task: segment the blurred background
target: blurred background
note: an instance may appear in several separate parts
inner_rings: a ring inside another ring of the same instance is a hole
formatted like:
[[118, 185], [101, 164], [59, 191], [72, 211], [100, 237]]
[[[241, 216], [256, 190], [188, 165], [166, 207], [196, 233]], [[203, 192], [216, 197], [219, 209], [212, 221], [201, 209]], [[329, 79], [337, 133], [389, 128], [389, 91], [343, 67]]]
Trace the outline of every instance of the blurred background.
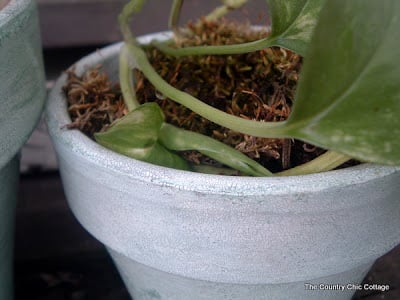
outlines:
[[[42, 120], [22, 151], [21, 170], [21, 177], [17, 215], [15, 261], [16, 300], [126, 300], [130, 299], [115, 268], [102, 245], [89, 235], [79, 224], [68, 209], [57, 169], [56, 158]], [[120, 41], [121, 37], [118, 26], [117, 17], [126, 0], [38, 0], [47, 83], [49, 89], [60, 74], [80, 58], [106, 45]], [[358, 292], [353, 299], [400, 299], [400, 246], [387, 255], [378, 260], [365, 279], [365, 282], [389, 284], [391, 289], [387, 292]], [[172, 0], [148, 0], [141, 14], [132, 22], [132, 29], [138, 35], [167, 30], [168, 13]], [[231, 15], [232, 18], [247, 17], [252, 23], [264, 25], [269, 23], [267, 7], [264, 0], [250, 0], [244, 9]], [[193, 20], [209, 11], [218, 4], [219, 0], [187, 0], [184, 4], [181, 21]]]

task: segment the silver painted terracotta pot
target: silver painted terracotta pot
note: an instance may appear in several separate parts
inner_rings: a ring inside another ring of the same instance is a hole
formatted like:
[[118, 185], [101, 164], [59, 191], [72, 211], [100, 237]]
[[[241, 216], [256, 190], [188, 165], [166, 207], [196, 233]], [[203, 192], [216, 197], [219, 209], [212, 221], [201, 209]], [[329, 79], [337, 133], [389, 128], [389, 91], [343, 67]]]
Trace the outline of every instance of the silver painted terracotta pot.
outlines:
[[[101, 147], [78, 131], [64, 129], [70, 121], [61, 89], [66, 81], [66, 76], [62, 76], [51, 93], [47, 108], [48, 125], [57, 153], [64, 187], [69, 204], [76, 217], [86, 229], [106, 246], [114, 260], [133, 299], [350, 299], [355, 290], [354, 285], [359, 284], [375, 260], [400, 242], [400, 168], [366, 165], [320, 174], [279, 178], [234, 177], [194, 173], [161, 167], [128, 158]], [[84, 58], [76, 64], [76, 71], [81, 74], [85, 69], [101, 64], [111, 77], [117, 80], [119, 43]], [[345, 285], [344, 291], [332, 290], [339, 285]], [[148, 42], [154, 35], [143, 37], [142, 42]]]
[[42, 111], [44, 102], [46, 96], [44, 70], [41, 53], [41, 47], [36, 2], [31, 0], [12, 0], [0, 10], [0, 138], [0, 299], [12, 299], [12, 257], [13, 233], [19, 160], [17, 153], [28, 138], [37, 122]]

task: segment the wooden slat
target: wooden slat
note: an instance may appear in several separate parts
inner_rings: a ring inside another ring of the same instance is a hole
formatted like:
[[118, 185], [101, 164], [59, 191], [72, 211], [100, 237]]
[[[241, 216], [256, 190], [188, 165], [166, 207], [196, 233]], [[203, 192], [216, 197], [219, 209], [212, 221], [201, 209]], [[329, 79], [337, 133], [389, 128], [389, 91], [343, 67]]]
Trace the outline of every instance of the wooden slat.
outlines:
[[[61, 47], [95, 45], [111, 43], [120, 40], [121, 38], [117, 21], [117, 17], [127, 0], [39, 0], [39, 10], [43, 45], [46, 47]], [[135, 19], [133, 23], [133, 30], [137, 35], [166, 30], [169, 11], [172, 0], [148, 0], [143, 8], [143, 10]], [[195, 19], [200, 16], [208, 13], [211, 9], [220, 4], [220, 1], [214, 0], [189, 0], [185, 2], [182, 12], [182, 20]], [[253, 22], [265, 24], [267, 21], [267, 8], [264, 0], [251, 0], [242, 11], [244, 13], [236, 13], [230, 15], [234, 18], [247, 17]]]

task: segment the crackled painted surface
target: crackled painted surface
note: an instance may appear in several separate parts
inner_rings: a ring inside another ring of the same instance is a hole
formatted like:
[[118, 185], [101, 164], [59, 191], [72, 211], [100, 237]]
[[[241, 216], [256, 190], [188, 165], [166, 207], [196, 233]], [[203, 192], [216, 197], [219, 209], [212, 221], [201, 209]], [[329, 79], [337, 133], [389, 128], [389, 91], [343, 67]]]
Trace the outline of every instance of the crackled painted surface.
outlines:
[[41, 50], [40, 38], [35, 1], [27, 0], [11, 0], [0, 12], [0, 103], [1, 107], [0, 114], [0, 168], [4, 166], [17, 152], [29, 136], [41, 113], [45, 97], [45, 84]]
[[[108, 248], [134, 300], [147, 299], [349, 299], [354, 291], [309, 291], [305, 289], [305, 283], [359, 283], [374, 261], [400, 242], [400, 203], [397, 198], [400, 191], [400, 168], [371, 165], [363, 165], [343, 170], [303, 176], [272, 178], [232, 177], [185, 172], [156, 166], [128, 158], [105, 149], [75, 130], [66, 130], [64, 126], [70, 122], [61, 90], [66, 78], [62, 76], [51, 93], [46, 112], [50, 131], [58, 156], [63, 183], [70, 207], [82, 225]], [[83, 72], [84, 68], [101, 64], [115, 80], [117, 73], [117, 55], [120, 45], [116, 45], [100, 51], [80, 61], [76, 67], [76, 72]]]
[[30, 0], [11, 0], [0, 12], [0, 140], [0, 299], [13, 299], [12, 292], [12, 261], [13, 229], [18, 178], [18, 151], [28, 138], [39, 118], [42, 110], [45, 98], [45, 85], [36, 3]]

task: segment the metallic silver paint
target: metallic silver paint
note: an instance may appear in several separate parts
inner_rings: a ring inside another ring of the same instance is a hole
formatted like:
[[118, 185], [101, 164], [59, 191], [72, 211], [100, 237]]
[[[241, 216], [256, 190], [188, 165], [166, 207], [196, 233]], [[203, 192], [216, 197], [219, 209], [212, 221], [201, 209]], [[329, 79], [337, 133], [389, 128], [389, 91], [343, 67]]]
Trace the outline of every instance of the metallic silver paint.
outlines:
[[[266, 178], [234, 177], [194, 173], [160, 167], [128, 158], [105, 149], [76, 130], [66, 130], [64, 126], [70, 122], [61, 90], [66, 78], [63, 74], [50, 94], [47, 110], [48, 125], [58, 156], [63, 183], [69, 204], [76, 217], [87, 230], [107, 246], [135, 300], [144, 299], [349, 299], [354, 291], [306, 291], [303, 283], [359, 283], [373, 262], [400, 242], [400, 168], [371, 165], [364, 165], [325, 173], [300, 176]], [[115, 80], [117, 75], [117, 55], [120, 44], [105, 48], [79, 61], [76, 66], [77, 73], [100, 63]], [[145, 36], [146, 42], [154, 36]]]

